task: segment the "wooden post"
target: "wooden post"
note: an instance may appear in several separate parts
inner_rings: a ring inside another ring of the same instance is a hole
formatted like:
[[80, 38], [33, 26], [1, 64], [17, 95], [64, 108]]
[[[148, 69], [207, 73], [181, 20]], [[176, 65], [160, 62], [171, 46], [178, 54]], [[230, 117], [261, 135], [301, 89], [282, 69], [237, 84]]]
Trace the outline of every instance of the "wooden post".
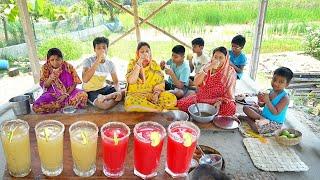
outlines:
[[[162, 5], [157, 9], [154, 11], [147, 17], [140, 22], [139, 25], [140, 26], [144, 23], [146, 22], [158, 13], [159, 11], [172, 2], [172, 0], [168, 0], [167, 2]], [[134, 31], [136, 27], [134, 27], [132, 28], [125, 33], [123, 34], [112, 42], [109, 44], [111, 45], [115, 44], [117, 41], [121, 40], [121, 39], [129, 34], [133, 31]]]
[[[189, 48], [190, 49], [192, 49], [192, 47], [186, 43], [180, 40], [174, 36], [162, 29], [153, 24], [148, 21], [145, 22], [145, 23], [155, 29], [159, 31], [173, 39], [183, 45]], [[134, 16], [134, 13], [123, 7], [123, 6], [116, 2], [112, 0], [104, 0], [110, 3], [114, 6], [124, 11], [133, 16]], [[138, 16], [138, 17], [142, 22], [144, 19], [142, 17]], [[119, 39], [118, 37], [117, 42]], [[113, 44], [112, 42], [111, 44]]]
[[28, 49], [29, 60], [31, 65], [31, 69], [32, 71], [35, 84], [39, 82], [40, 78], [40, 66], [39, 61], [37, 55], [36, 47], [35, 43], [35, 39], [32, 28], [26, 0], [17, 0], [17, 3], [19, 11], [20, 20], [22, 25], [24, 36]]
[[260, 51], [263, 34], [264, 27], [265, 21], [266, 12], [268, 3], [268, 0], [261, 0], [259, 8], [259, 16], [257, 21], [255, 35], [253, 45], [253, 51], [251, 59], [250, 70], [250, 77], [255, 80], [256, 78], [257, 71], [258, 67]]
[[134, 21], [136, 32], [137, 42], [139, 43], [141, 41], [141, 37], [139, 25], [139, 21], [138, 10], [137, 0], [132, 0], [132, 2], [134, 13]]
[[3, 23], [5, 38], [5, 42], [8, 43], [9, 39], [8, 33], [7, 30], [7, 25], [6, 18], [5, 17], [1, 17], [1, 19]]

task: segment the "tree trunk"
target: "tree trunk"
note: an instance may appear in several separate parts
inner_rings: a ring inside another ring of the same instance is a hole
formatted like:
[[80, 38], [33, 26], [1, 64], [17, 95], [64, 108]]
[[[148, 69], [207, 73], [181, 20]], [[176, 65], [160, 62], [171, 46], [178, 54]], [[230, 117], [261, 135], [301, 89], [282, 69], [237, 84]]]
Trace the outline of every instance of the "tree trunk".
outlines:
[[32, 28], [35, 39], [36, 41], [37, 39], [34, 25], [34, 19], [33, 18], [29, 18], [31, 19]]
[[110, 21], [112, 21], [113, 22], [115, 18], [114, 16], [114, 12], [112, 8], [110, 11]]
[[1, 18], [3, 23], [5, 38], [6, 44], [8, 44], [9, 39], [8, 35], [7, 24], [5, 17]]
[[92, 22], [92, 27], [94, 27], [94, 21], [93, 12], [91, 16]]

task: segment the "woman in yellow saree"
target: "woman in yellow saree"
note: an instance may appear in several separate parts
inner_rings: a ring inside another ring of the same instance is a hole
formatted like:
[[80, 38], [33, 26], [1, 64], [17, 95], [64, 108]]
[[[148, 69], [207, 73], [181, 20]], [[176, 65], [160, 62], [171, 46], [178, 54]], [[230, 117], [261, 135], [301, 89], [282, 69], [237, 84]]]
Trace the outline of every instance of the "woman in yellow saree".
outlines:
[[126, 76], [128, 84], [127, 94], [126, 94], [124, 106], [126, 111], [131, 112], [158, 112], [169, 109], [175, 109], [177, 101], [175, 95], [165, 91], [164, 75], [156, 61], [152, 60], [151, 51], [149, 44], [145, 42], [140, 42], [137, 47], [136, 58], [131, 60], [129, 64], [128, 69]]

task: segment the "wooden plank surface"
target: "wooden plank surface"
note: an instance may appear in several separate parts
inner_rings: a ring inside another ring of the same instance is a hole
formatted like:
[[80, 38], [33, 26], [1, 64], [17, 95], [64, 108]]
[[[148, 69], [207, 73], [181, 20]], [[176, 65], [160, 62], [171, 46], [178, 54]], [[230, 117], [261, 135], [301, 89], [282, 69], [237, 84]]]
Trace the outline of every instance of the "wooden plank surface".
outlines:
[[310, 76], [314, 76], [312, 77], [320, 76], [320, 72], [318, 71], [311, 72], [313, 71], [309, 72], [294, 72], [294, 77], [298, 77], [301, 76], [299, 77]]
[[320, 78], [298, 78], [294, 77], [292, 80], [292, 82], [320, 82]]
[[300, 83], [290, 83], [289, 87], [287, 88], [292, 88], [307, 87], [318, 87], [320, 86], [320, 82], [302, 82]]
[[[37, 123], [44, 120], [53, 119], [61, 121], [65, 125], [64, 140], [64, 168], [62, 174], [53, 179], [68, 179], [72, 178], [77, 177], [74, 173], [72, 169], [73, 162], [71, 152], [70, 137], [68, 131], [69, 126], [73, 123], [80, 120], [85, 120], [93, 122], [100, 128], [104, 124], [107, 122], [116, 121], [120, 121], [126, 123], [130, 128], [132, 133], [133, 126], [140, 122], [149, 120], [157, 122], [161, 124], [166, 128], [172, 122], [172, 118], [165, 113], [134, 113], [123, 112], [119, 113], [105, 113], [83, 114], [77, 114], [69, 115], [61, 114], [39, 115], [28, 115], [17, 117], [24, 120], [25, 120], [29, 123], [30, 127], [30, 139], [32, 162], [32, 172], [25, 178], [34, 179], [42, 179], [49, 178], [42, 174], [41, 169], [37, 146], [35, 133], [34, 128]], [[133, 135], [131, 132], [129, 143], [127, 155], [125, 163], [125, 170], [124, 174], [120, 179], [140, 179], [133, 174]], [[100, 146], [101, 140], [99, 133], [98, 141], [97, 156], [96, 163], [97, 169], [94, 175], [89, 178], [96, 179], [106, 178], [105, 177], [102, 171], [102, 154]], [[164, 171], [165, 167], [166, 153], [166, 141], [165, 141], [162, 152], [161, 157], [160, 167], [158, 169], [158, 175], [155, 179], [171, 179], [171, 177]], [[218, 128], [214, 127], [212, 123], [204, 124], [199, 124], [195, 123], [202, 129], [220, 130]], [[3, 174], [5, 179], [11, 177], [7, 171]]]
[[319, 91], [320, 89], [320, 88], [314, 87], [295, 87], [297, 88], [292, 88], [297, 92], [304, 92]]

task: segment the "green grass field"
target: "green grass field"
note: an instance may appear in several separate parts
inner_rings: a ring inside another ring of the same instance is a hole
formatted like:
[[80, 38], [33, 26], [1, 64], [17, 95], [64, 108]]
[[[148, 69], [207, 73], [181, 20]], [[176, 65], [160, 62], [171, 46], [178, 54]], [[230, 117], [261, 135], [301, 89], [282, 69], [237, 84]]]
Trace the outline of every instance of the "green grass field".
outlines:
[[[242, 1], [223, 1], [201, 2], [173, 2], [157, 14], [151, 21], [153, 23], [161, 27], [168, 28], [190, 29], [195, 28], [200, 28], [206, 25], [217, 26], [215, 25], [236, 24], [244, 24], [253, 23], [257, 20], [259, 1], [257, 0], [244, 0]], [[312, 0], [271, 0], [268, 4], [266, 19], [266, 23], [311, 22], [320, 20], [320, 1]], [[152, 11], [162, 4], [158, 2], [144, 3], [139, 6], [139, 12], [143, 17], [147, 17]], [[122, 14], [120, 18], [126, 27], [132, 26], [132, 18]]]
[[[262, 47], [261, 49], [261, 53], [273, 53], [278, 52], [295, 51], [299, 51], [303, 48], [299, 45], [301, 40], [297, 39], [272, 39], [263, 41]], [[114, 56], [125, 60], [129, 60], [134, 57], [136, 49], [136, 41], [129, 41], [121, 40], [109, 48], [109, 54], [112, 58]], [[149, 43], [151, 47], [153, 58], [158, 61], [163, 60], [170, 58], [171, 54], [171, 50], [175, 45], [180, 44], [174, 41], [150, 41]], [[213, 43], [209, 43], [204, 47], [208, 52], [212, 49], [219, 46], [224, 46], [230, 49], [230, 42], [226, 41], [217, 42], [217, 41]], [[247, 54], [251, 54], [252, 48], [252, 40], [249, 39], [243, 51]], [[192, 53], [192, 49], [186, 49], [186, 53]]]
[[[247, 43], [243, 52], [251, 53], [252, 49], [252, 43], [254, 32], [254, 27], [257, 19], [259, 2], [258, 0], [244, 0], [242, 1], [223, 1], [201, 2], [173, 2], [157, 14], [150, 22], [172, 33], [179, 32], [193, 36], [198, 33], [203, 33], [208, 26], [214, 27], [224, 25], [233, 24], [237, 24], [241, 25], [246, 24], [252, 27], [248, 32], [240, 32], [246, 35], [247, 39]], [[271, 0], [268, 4], [266, 19], [265, 34], [263, 39], [261, 53], [268, 53], [290, 51], [304, 51], [303, 38], [306, 32], [306, 27], [311, 26], [320, 27], [320, 1], [310, 0]], [[151, 2], [149, 3], [144, 3], [139, 6], [139, 12], [142, 17], [147, 17], [151, 12], [162, 4], [158, 2]], [[133, 27], [133, 17], [121, 13], [120, 18], [126, 29]], [[160, 42], [154, 44], [161, 44], [162, 49], [170, 52], [171, 48], [176, 42]], [[230, 41], [216, 41], [207, 45], [211, 48], [221, 45], [230, 46]], [[231, 29], [226, 29], [224, 34], [232, 36], [240, 31]], [[125, 43], [120, 43], [116, 46], [121, 47]], [[149, 28], [149, 26], [145, 25], [141, 28]], [[119, 56], [123, 56], [120, 52]], [[205, 36], [204, 39], [209, 38]], [[208, 35], [211, 36], [209, 31]]]

